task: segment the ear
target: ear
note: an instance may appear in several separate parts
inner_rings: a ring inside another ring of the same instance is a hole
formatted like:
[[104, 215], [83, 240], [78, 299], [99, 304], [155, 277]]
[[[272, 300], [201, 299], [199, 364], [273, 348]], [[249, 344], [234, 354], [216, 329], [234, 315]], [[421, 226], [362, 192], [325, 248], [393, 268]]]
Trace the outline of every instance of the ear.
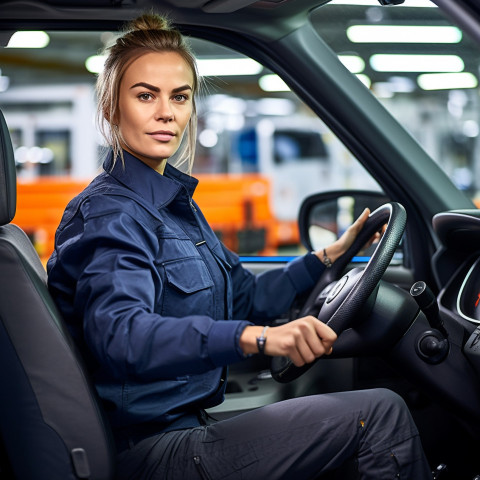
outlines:
[[105, 117], [110, 124], [114, 125], [118, 125], [119, 121], [119, 118], [118, 109], [113, 115], [112, 119], [110, 119], [110, 115], [108, 113], [108, 118], [106, 113]]
[[102, 111], [104, 119], [111, 125], [117, 125], [119, 121], [119, 117], [118, 110], [117, 108], [116, 111], [112, 113], [109, 109], [105, 107]]

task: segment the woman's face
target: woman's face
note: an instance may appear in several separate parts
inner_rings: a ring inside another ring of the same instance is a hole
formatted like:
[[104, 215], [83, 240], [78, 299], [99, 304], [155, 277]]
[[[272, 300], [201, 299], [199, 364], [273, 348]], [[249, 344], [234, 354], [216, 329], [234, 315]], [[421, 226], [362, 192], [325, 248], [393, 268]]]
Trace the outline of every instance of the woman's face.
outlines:
[[162, 174], [167, 160], [178, 148], [192, 112], [193, 104], [193, 74], [191, 68], [179, 54], [174, 52], [155, 53], [151, 52], [143, 55], [132, 62], [126, 70], [120, 84], [117, 122], [122, 138], [123, 148]]

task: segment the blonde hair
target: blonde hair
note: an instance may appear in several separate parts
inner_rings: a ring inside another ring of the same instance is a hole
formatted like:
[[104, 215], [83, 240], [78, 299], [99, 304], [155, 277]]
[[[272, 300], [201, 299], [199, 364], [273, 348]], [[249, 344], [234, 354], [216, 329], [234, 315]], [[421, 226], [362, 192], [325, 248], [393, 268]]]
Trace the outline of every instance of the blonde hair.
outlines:
[[197, 122], [195, 95], [199, 88], [199, 77], [195, 58], [184, 36], [176, 29], [172, 27], [167, 19], [155, 13], [145, 13], [127, 25], [123, 33], [112, 46], [106, 49], [108, 53], [102, 73], [98, 76], [96, 88], [98, 104], [97, 109], [97, 120], [99, 129], [108, 144], [112, 148], [114, 161], [120, 156], [123, 163], [122, 137], [115, 120], [118, 116], [119, 93], [121, 80], [127, 68], [133, 60], [147, 53], [154, 52], [177, 52], [191, 68], [193, 74], [192, 97], [193, 104], [191, 117], [187, 126], [187, 138], [183, 140], [179, 149], [175, 154], [177, 168], [187, 162], [187, 172], [191, 173], [195, 153]]

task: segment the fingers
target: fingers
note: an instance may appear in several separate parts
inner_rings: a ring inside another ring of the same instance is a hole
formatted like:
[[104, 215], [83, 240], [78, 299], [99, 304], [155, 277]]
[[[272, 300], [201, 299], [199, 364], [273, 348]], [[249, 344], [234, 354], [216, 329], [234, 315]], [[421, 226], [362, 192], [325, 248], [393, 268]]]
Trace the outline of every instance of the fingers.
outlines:
[[[353, 224], [348, 227], [338, 240], [326, 248], [329, 257], [332, 263], [341, 256], [348, 250], [355, 240], [360, 231], [362, 230], [370, 214], [370, 208], [365, 208], [363, 212], [358, 217]], [[387, 225], [384, 225], [379, 232], [375, 233], [365, 244], [360, 251], [364, 250], [374, 243], [378, 242], [385, 231]], [[323, 258], [323, 249], [321, 249], [316, 253], [322, 262]]]
[[367, 207], [359, 216], [352, 225], [350, 225], [340, 238], [338, 241], [342, 247], [342, 255], [349, 248], [354, 241], [358, 234], [362, 229], [370, 214], [370, 211]]
[[370, 209], [366, 207], [363, 211], [355, 221], [352, 225], [357, 232], [358, 233], [363, 227], [370, 214]]
[[347, 231], [351, 231], [349, 233], [355, 237], [362, 229], [370, 214], [370, 209], [366, 207], [363, 211], [355, 221], [347, 230]]
[[380, 229], [380, 230], [375, 233], [363, 247], [362, 250], [364, 250], [371, 246], [371, 245], [379, 242], [386, 230], [388, 224], [384, 224]]
[[337, 335], [333, 329], [326, 324], [315, 318], [315, 322], [314, 324], [318, 337], [321, 338], [322, 343], [330, 354], [332, 350], [334, 342], [337, 340]]
[[334, 331], [328, 326], [312, 316], [308, 316], [288, 323], [279, 327], [270, 328], [266, 348], [266, 353], [270, 355], [279, 355], [288, 356], [295, 365], [299, 367], [312, 362], [317, 358], [331, 353], [333, 344], [337, 337]]

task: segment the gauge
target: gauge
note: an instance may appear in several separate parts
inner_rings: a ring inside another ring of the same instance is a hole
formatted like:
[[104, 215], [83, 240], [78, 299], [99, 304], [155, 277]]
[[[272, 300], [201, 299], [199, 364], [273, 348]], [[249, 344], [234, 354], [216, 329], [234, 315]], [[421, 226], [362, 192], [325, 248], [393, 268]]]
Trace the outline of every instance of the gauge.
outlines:
[[476, 323], [480, 323], [480, 258], [478, 258], [469, 270], [461, 286], [457, 299], [457, 310], [460, 315], [467, 320]]

